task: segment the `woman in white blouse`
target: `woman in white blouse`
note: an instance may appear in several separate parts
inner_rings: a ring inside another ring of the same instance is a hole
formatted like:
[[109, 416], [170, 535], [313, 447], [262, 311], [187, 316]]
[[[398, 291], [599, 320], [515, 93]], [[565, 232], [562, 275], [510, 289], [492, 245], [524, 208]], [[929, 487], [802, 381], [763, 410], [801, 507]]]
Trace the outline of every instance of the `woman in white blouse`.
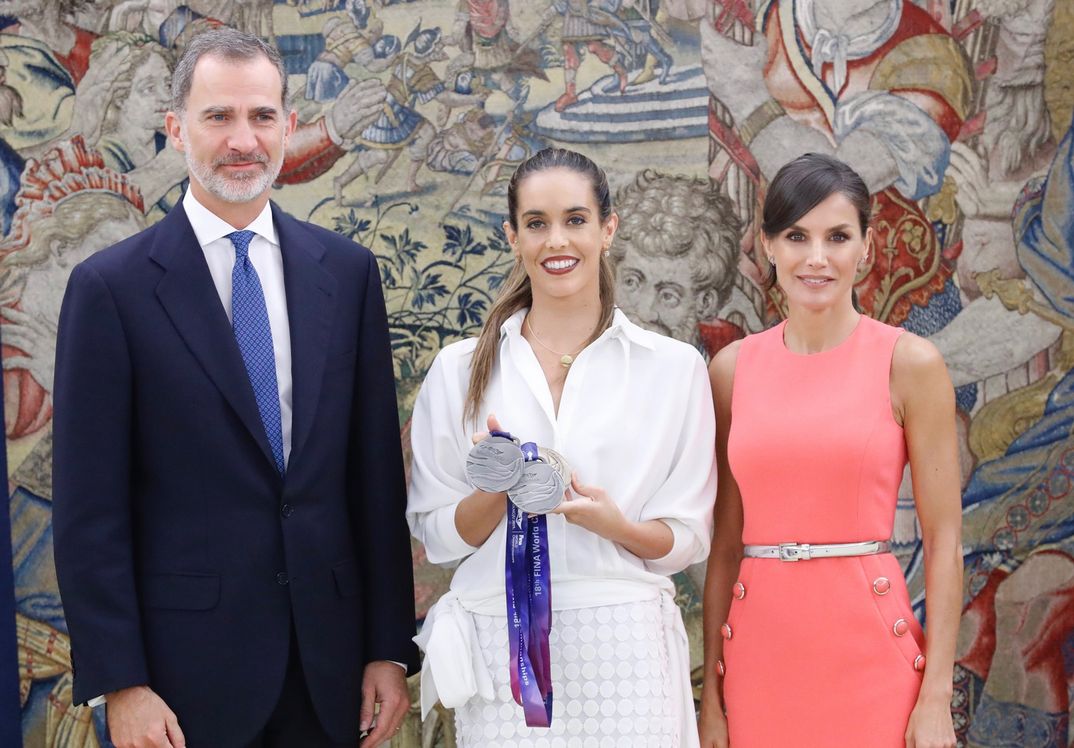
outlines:
[[[545, 149], [522, 164], [512, 177], [508, 193], [509, 220], [503, 225], [516, 260], [479, 337], [448, 345], [435, 359], [416, 402], [412, 422], [413, 465], [407, 517], [431, 562], [457, 566], [450, 589], [428, 613], [418, 640], [426, 654], [421, 682], [423, 717], [437, 700], [455, 710], [458, 746], [580, 746], [597, 737], [600, 745], [696, 746], [698, 742], [689, 678], [688, 642], [669, 576], [707, 557], [715, 486], [713, 409], [705, 362], [691, 346], [634, 326], [615, 306], [608, 253], [617, 225], [604, 172], [585, 156], [562, 149]], [[553, 698], [551, 727], [529, 727], [511, 693], [505, 593], [506, 494], [476, 491], [467, 480], [466, 457], [483, 429], [502, 430], [562, 454], [575, 472], [564, 502], [547, 518], [552, 614], [550, 649]]]

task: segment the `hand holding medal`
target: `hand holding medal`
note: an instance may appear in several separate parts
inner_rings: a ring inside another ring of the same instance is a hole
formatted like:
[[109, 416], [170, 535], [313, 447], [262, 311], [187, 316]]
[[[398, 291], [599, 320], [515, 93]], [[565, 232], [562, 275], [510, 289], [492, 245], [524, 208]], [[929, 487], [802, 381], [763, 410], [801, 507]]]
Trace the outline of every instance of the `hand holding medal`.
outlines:
[[514, 700], [523, 707], [526, 724], [532, 727], [547, 727], [551, 725], [553, 696], [550, 669], [549, 635], [551, 628], [551, 580], [546, 513], [555, 510], [563, 501], [570, 471], [564, 458], [553, 450], [540, 448], [533, 442], [522, 443], [500, 427], [495, 418], [490, 416], [488, 437], [477, 439], [467, 458], [467, 478], [480, 491], [508, 493], [505, 560], [505, 592], [509, 645], [510, 678]]
[[[546, 514], [556, 509], [562, 503], [571, 473], [566, 460], [556, 451], [529, 442], [522, 444], [509, 433], [493, 427], [488, 436], [477, 441], [467, 457], [466, 469], [469, 482], [478, 490], [495, 493], [506, 492], [516, 507], [529, 514]], [[493, 419], [490, 424], [499, 425]]]
[[572, 474], [570, 485], [572, 492], [572, 499], [561, 503], [551, 512], [562, 515], [569, 523], [576, 525], [617, 543], [624, 544], [630, 525], [619, 506], [604, 490], [596, 486], [584, 485]]
[[467, 457], [466, 469], [468, 481], [478, 490], [494, 493], [507, 491], [518, 483], [522, 475], [525, 459], [516, 439], [512, 438], [510, 434], [499, 430], [492, 430], [487, 437], [482, 439], [475, 444]]

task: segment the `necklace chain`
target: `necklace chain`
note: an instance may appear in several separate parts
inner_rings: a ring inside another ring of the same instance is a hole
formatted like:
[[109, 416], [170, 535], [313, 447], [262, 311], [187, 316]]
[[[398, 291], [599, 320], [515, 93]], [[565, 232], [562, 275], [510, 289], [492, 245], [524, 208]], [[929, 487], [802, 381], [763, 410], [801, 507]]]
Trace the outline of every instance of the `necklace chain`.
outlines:
[[574, 357], [580, 353], [581, 348], [573, 354], [560, 352], [553, 349], [541, 340], [532, 325], [528, 314], [525, 319], [525, 323], [529, 328], [529, 330], [535, 341], [542, 347], [548, 351], [560, 357], [560, 364], [567, 370], [574, 361]]

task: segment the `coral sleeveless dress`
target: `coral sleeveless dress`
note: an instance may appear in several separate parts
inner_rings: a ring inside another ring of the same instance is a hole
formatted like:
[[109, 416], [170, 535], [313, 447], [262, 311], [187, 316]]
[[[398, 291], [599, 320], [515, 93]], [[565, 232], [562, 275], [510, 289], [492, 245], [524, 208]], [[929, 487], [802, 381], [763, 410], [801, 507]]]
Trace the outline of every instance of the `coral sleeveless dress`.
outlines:
[[[913, 615], [901, 568], [892, 554], [788, 561], [744, 557], [724, 632], [724, 689], [732, 748], [784, 746], [902, 748], [904, 732], [921, 683], [923, 633]], [[892, 416], [889, 383], [892, 352], [901, 330], [862, 316], [853, 333], [838, 346], [815, 355], [792, 354], [783, 343], [784, 324], [742, 340], [734, 377], [728, 458], [743, 500], [745, 544], [770, 545], [795, 542], [817, 544], [887, 540], [891, 537], [898, 489], [907, 459], [903, 431]]]

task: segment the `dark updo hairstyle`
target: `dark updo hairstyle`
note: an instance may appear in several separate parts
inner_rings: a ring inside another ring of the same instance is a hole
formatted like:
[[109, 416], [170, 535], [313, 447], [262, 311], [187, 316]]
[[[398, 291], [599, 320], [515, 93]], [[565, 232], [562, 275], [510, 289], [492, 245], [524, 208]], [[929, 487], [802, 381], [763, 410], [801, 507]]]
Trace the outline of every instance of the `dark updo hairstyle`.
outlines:
[[[502, 324], [518, 310], [532, 305], [532, 290], [530, 280], [521, 259], [517, 258], [503, 283], [499, 295], [490, 308], [477, 342], [471, 363], [470, 378], [463, 416], [464, 422], [471, 421], [476, 423], [479, 408], [495, 362]], [[560, 148], [546, 148], [527, 159], [517, 167], [510, 180], [507, 193], [508, 209], [508, 221], [513, 231], [518, 232], [518, 195], [521, 184], [533, 174], [552, 169], [564, 169], [583, 176], [591, 183], [601, 225], [612, 215], [611, 195], [605, 172], [587, 157], [577, 152]], [[599, 271], [599, 292], [601, 307], [601, 315], [597, 325], [586, 344], [592, 342], [610, 326], [614, 311], [614, 271], [608, 259], [601, 252]]]
[[[871, 218], [871, 203], [868, 188], [858, 173], [841, 160], [824, 154], [806, 153], [787, 163], [780, 169], [768, 187], [763, 207], [761, 230], [770, 241], [793, 225], [831, 195], [838, 193], [847, 198], [857, 211], [859, 224], [863, 237], [868, 230]], [[770, 264], [764, 287], [771, 289], [777, 282], [775, 266]], [[852, 295], [854, 308], [861, 312], [855, 291]]]

